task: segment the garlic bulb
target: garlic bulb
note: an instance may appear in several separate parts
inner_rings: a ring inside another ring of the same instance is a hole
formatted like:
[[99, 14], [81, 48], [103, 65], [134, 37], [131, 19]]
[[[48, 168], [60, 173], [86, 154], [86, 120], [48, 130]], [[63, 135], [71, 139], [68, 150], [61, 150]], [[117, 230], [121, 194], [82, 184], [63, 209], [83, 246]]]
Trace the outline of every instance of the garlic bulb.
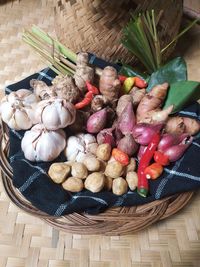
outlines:
[[22, 102], [24, 106], [31, 106], [40, 101], [39, 97], [38, 97], [31, 91], [27, 89], [20, 89], [14, 92], [11, 92], [7, 97], [8, 101], [11, 103], [15, 104], [16, 101], [20, 101]]
[[61, 129], [54, 131], [47, 130], [42, 124], [38, 124], [34, 126], [33, 126], [31, 130], [27, 131], [26, 132], [22, 140], [21, 145], [22, 151], [24, 152], [25, 158], [31, 161], [51, 161], [58, 157], [65, 147], [66, 143], [65, 134], [63, 130]]
[[75, 161], [82, 162], [85, 160], [85, 156], [88, 154], [95, 154], [98, 145], [94, 136], [90, 134], [84, 134], [82, 133], [75, 136], [70, 136], [67, 141], [66, 149], [64, 151], [68, 161]]
[[23, 130], [30, 129], [34, 123], [32, 119], [34, 111], [34, 108], [38, 101], [38, 98], [30, 91], [25, 89], [21, 89], [19, 90], [11, 93], [3, 98], [1, 102], [0, 111], [2, 119], [10, 128], [17, 130]]
[[76, 114], [76, 110], [73, 104], [70, 103], [63, 99], [53, 98], [51, 98], [47, 100], [44, 100], [38, 103], [35, 113], [35, 117], [39, 119], [39, 123], [43, 123], [46, 128], [50, 130], [56, 130], [58, 129], [67, 127], [67, 126], [72, 124], [75, 120]]

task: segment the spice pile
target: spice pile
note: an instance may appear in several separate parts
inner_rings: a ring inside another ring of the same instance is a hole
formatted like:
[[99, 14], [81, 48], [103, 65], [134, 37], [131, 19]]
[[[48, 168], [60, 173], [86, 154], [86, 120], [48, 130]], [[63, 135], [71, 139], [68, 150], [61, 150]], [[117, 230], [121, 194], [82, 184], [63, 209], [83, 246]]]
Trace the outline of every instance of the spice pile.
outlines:
[[197, 134], [200, 129], [200, 123], [193, 119], [169, 115], [173, 110], [173, 104], [165, 109], [162, 109], [169, 87], [167, 83], [154, 86], [150, 92], [146, 92], [147, 83], [139, 77], [130, 77], [120, 76], [114, 68], [110, 66], [103, 70], [100, 77], [95, 74], [95, 70], [88, 64], [88, 54], [80, 53], [77, 57], [77, 66], [74, 76], [56, 77], [53, 81], [51, 86], [47, 86], [43, 81], [32, 80], [30, 84], [33, 90], [21, 89], [4, 97], [1, 103], [1, 118], [11, 128], [17, 130], [26, 130], [21, 145], [23, 151], [26, 158], [31, 161], [54, 161], [62, 151], [66, 157], [66, 162], [53, 162], [49, 170], [49, 177], [56, 183], [62, 184], [63, 188], [72, 192], [79, 192], [85, 188], [95, 193], [104, 190], [110, 190], [117, 195], [122, 195], [129, 190], [136, 190], [142, 196], [148, 196], [148, 179], [157, 179], [162, 173], [163, 167], [174, 162], [180, 158], [193, 140], [191, 136]]

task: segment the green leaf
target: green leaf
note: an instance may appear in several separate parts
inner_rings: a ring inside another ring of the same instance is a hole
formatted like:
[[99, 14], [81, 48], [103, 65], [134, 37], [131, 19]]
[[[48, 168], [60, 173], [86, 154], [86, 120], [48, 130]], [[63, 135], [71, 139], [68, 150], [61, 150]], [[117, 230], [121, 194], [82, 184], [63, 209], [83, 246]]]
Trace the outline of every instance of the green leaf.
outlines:
[[119, 74], [124, 75], [128, 77], [132, 77], [136, 76], [141, 78], [147, 81], [149, 77], [147, 74], [144, 74], [137, 70], [132, 68], [132, 67], [126, 64], [123, 64], [122, 68], [120, 70]]
[[152, 73], [152, 74], [149, 81], [147, 91], [149, 92], [155, 85], [165, 83], [163, 82], [167, 82], [170, 84], [180, 81], [184, 81], [187, 80], [187, 67], [185, 62], [183, 58], [179, 57], [177, 57], [168, 63], [157, 70], [156, 72]]
[[195, 101], [199, 100], [200, 98], [200, 83], [195, 81], [180, 81], [170, 85], [170, 89], [169, 89], [167, 97], [165, 102], [163, 108], [167, 108], [169, 106], [173, 104], [174, 106], [173, 112], [171, 113], [175, 113], [179, 111], [183, 108]]

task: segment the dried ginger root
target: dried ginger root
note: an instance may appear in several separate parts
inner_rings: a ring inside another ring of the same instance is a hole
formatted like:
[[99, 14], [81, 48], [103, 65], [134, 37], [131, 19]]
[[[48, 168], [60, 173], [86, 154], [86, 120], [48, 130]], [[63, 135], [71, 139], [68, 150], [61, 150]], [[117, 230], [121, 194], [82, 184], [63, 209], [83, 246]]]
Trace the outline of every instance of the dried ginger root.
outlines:
[[40, 80], [33, 79], [30, 81], [30, 85], [33, 89], [35, 95], [39, 96], [42, 100], [47, 99], [51, 98], [49, 97], [54, 97], [56, 96], [56, 92], [54, 90], [53, 86], [49, 86], [44, 82]]
[[175, 134], [181, 134], [185, 132], [185, 125], [182, 117], [176, 116], [174, 117], [170, 117], [167, 121], [165, 127], [165, 131], [166, 133]]
[[74, 82], [72, 77], [67, 75], [68, 76], [63, 77], [59, 76], [56, 76], [52, 82], [53, 86], [48, 86], [45, 82], [38, 80], [32, 79], [30, 82], [31, 87], [34, 89], [34, 93], [42, 99], [42, 100], [51, 98], [52, 97], [57, 97], [62, 98], [72, 103], [76, 103], [80, 96], [80, 92], [78, 88], [76, 86]]
[[200, 122], [198, 120], [190, 118], [183, 117], [183, 119], [185, 126], [186, 130], [185, 128], [185, 132], [191, 135], [193, 135], [197, 134], [200, 130]]
[[72, 77], [68, 75], [64, 76], [66, 77], [56, 76], [52, 82], [53, 86], [54, 84], [54, 89], [58, 97], [63, 98], [72, 103], [76, 103], [78, 100], [80, 96], [80, 92], [76, 85], [75, 85], [74, 81]]
[[165, 131], [166, 133], [175, 134], [179, 134], [186, 133], [190, 135], [194, 135], [198, 133], [200, 130], [200, 122], [196, 120], [191, 118], [178, 116], [173, 116], [175, 117], [170, 117], [167, 121], [165, 127]]
[[117, 72], [114, 67], [108, 66], [106, 67], [105, 67], [100, 78], [99, 88], [102, 95], [105, 96], [106, 100], [114, 105], [115, 105], [118, 99], [119, 92], [121, 87], [121, 84], [118, 78]]
[[168, 83], [164, 83], [164, 84], [154, 86], [152, 90], [147, 94], [145, 95], [141, 101], [138, 106], [136, 116], [137, 114], [137, 122], [140, 123], [162, 123], [166, 121], [170, 113], [171, 113], [173, 109], [173, 105], [170, 106], [164, 110], [161, 110], [161, 106], [166, 96], [168, 87]]
[[105, 97], [102, 95], [96, 95], [93, 99], [91, 103], [91, 108], [93, 112], [99, 111], [100, 110], [105, 106], [107, 102]]
[[81, 92], [84, 92], [85, 90], [86, 85], [85, 83], [86, 81], [90, 81], [92, 83], [94, 79], [94, 70], [93, 68], [89, 66], [89, 62], [88, 55], [89, 54], [85, 53], [82, 52], [77, 55], [76, 67], [76, 71], [74, 75], [75, 83], [77, 87], [78, 87]]

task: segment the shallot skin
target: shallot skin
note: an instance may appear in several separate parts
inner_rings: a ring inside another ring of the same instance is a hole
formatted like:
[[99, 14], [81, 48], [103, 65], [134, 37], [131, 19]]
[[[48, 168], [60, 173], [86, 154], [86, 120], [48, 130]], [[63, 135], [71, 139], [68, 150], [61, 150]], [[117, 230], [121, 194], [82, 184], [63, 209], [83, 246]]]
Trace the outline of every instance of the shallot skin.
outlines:
[[186, 134], [177, 134], [179, 135], [173, 134], [164, 134], [161, 139], [158, 146], [158, 150], [162, 152], [163, 152], [167, 149], [174, 145], [176, 145], [183, 141], [183, 140], [190, 135]]
[[104, 144], [106, 143], [111, 145], [111, 147], [115, 147], [116, 145], [115, 139], [113, 135], [113, 133], [114, 129], [112, 128], [106, 128], [108, 129], [104, 129], [99, 132], [97, 136], [97, 142], [100, 146], [100, 144]]
[[133, 131], [132, 133], [135, 140], [135, 141], [141, 145], [145, 146], [148, 145], [152, 138], [155, 133], [160, 131], [163, 125], [162, 124], [152, 125], [144, 123], [139, 123], [141, 124], [137, 124], [133, 129]]
[[127, 134], [131, 134], [136, 123], [136, 120], [135, 115], [133, 110], [133, 106], [131, 102], [130, 101], [124, 109], [119, 118], [118, 117], [117, 127], [124, 135]]
[[107, 119], [107, 109], [105, 108], [95, 113], [90, 116], [87, 122], [87, 131], [90, 133], [97, 133], [101, 131], [105, 127]]
[[184, 153], [188, 148], [191, 144], [193, 140], [193, 137], [190, 137], [189, 140], [187, 136], [180, 144], [172, 146], [165, 150], [164, 153], [167, 157], [168, 156], [170, 162], [174, 162], [178, 160], [182, 157]]
[[135, 141], [132, 135], [129, 134], [129, 135], [124, 136], [119, 142], [117, 148], [124, 152], [125, 153], [130, 156], [134, 155], [135, 153], [138, 149], [138, 145]]

